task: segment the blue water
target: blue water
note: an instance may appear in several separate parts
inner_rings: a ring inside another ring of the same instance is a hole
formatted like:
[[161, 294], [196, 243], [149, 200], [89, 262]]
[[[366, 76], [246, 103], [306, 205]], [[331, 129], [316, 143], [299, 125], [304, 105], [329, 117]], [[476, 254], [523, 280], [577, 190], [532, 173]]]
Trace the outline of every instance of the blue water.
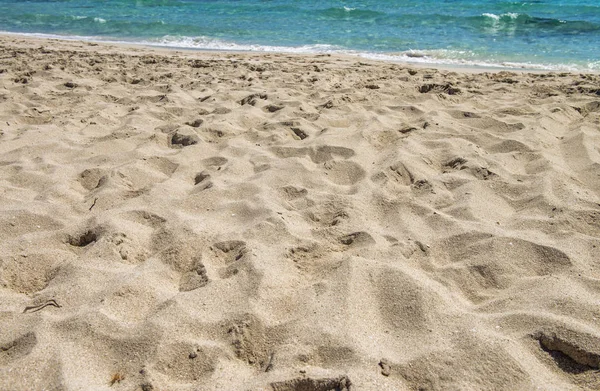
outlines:
[[521, 1], [467, 0], [212, 0], [48, 0], [44, 1], [0, 0], [0, 31], [125, 42], [131, 42], [184, 48], [303, 52], [344, 52], [372, 58], [406, 60], [418, 62], [553, 69], [600, 71], [600, 0], [543, 0]]

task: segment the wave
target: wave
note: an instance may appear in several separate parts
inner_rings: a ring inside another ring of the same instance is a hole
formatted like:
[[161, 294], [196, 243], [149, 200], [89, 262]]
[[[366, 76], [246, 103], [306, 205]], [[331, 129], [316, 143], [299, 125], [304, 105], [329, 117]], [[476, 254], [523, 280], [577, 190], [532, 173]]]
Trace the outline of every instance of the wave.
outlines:
[[547, 63], [539, 63], [516, 61], [485, 59], [478, 58], [473, 52], [467, 51], [439, 49], [441, 50], [412, 50], [394, 53], [358, 53], [359, 56], [376, 60], [399, 62], [414, 63], [428, 65], [447, 65], [455, 67], [474, 68], [496, 70], [494, 69], [511, 70], [552, 71], [579, 72], [600, 72], [600, 61], [591, 61], [583, 63], [559, 63], [555, 64]]
[[499, 30], [506, 29], [512, 29], [533, 30], [549, 32], [554, 32], [562, 34], [576, 34], [594, 32], [600, 32], [600, 25], [589, 21], [567, 20], [552, 18], [535, 17], [527, 14], [513, 13], [504, 13], [499, 15], [492, 13], [484, 13], [480, 16], [471, 19], [476, 23], [484, 27], [493, 27]]
[[386, 17], [386, 14], [382, 12], [365, 9], [353, 8], [344, 6], [339, 8], [336, 7], [324, 9], [316, 12], [318, 17], [324, 17], [328, 19], [359, 19], [357, 20], [366, 19], [371, 19], [379, 17]]
[[[106, 19], [98, 17], [81, 16], [77, 15], [72, 15], [74, 16], [70, 16], [70, 19], [74, 21], [84, 21], [90, 19], [97, 23], [106, 23], [107, 21]], [[62, 20], [67, 19], [68, 21], [68, 17], [64, 18], [64, 17], [59, 18]]]
[[202, 50], [256, 52], [276, 52], [305, 54], [316, 53], [336, 53], [341, 52], [345, 49], [334, 45], [321, 44], [294, 46], [280, 46], [237, 43], [214, 38], [204, 37], [170, 36], [166, 36], [159, 39], [147, 40], [139, 41], [138, 43], [150, 46], [158, 46], [174, 48], [182, 48]]
[[137, 41], [127, 40], [114, 40], [93, 36], [65, 36], [52, 34], [0, 32], [2, 34], [28, 36], [33, 37], [72, 40], [79, 40], [118, 44], [135, 44], [154, 47], [163, 47], [198, 50], [244, 52], [256, 52], [310, 54], [333, 54], [354, 56], [374, 60], [401, 63], [409, 63], [436, 66], [446, 66], [485, 69], [558, 71], [579, 72], [600, 72], [600, 61], [593, 61], [582, 63], [566, 63], [558, 64], [509, 61], [501, 61], [477, 58], [474, 52], [463, 50], [412, 50], [390, 53], [380, 53], [354, 50], [350, 50], [339, 46], [322, 44], [294, 46], [276, 46], [252, 44], [241, 44], [208, 37], [167, 36], [157, 39]]
[[503, 18], [507, 18], [511, 20], [514, 20], [518, 18], [519, 14], [517, 13], [507, 13], [499, 15], [498, 15], [491, 13], [483, 13], [482, 16], [490, 18], [496, 21], [500, 21]]
[[[17, 22], [13, 23], [12, 28], [4, 28], [17, 32], [39, 31], [43, 33], [65, 35], [87, 35], [112, 37], [127, 36], [135, 37], [152, 36], [162, 36], [178, 31], [193, 31], [194, 26], [176, 25], [168, 25], [162, 20], [131, 20], [123, 18], [117, 19], [104, 15], [57, 15], [37, 13], [22, 14]], [[0, 28], [6, 26], [0, 15]]]

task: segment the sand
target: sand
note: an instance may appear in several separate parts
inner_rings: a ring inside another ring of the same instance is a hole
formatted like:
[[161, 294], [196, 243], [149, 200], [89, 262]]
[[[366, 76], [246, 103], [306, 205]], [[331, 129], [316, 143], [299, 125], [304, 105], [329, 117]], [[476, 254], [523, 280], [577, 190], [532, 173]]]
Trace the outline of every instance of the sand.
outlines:
[[166, 51], [148, 48], [0, 36], [0, 390], [265, 390], [286, 391], [375, 390], [597, 390], [600, 386], [600, 80], [599, 74], [484, 72], [432, 69], [337, 56]]

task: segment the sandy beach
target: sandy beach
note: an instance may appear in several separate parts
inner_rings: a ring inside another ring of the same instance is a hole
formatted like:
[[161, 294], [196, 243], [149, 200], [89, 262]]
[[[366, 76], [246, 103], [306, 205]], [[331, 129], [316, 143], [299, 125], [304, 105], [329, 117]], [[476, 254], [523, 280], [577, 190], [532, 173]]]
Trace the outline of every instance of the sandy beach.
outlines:
[[600, 385], [600, 74], [498, 72], [434, 69], [341, 56], [180, 51], [0, 35], [0, 390], [107, 390], [166, 391], [233, 390], [264, 391], [406, 390], [598, 390]]

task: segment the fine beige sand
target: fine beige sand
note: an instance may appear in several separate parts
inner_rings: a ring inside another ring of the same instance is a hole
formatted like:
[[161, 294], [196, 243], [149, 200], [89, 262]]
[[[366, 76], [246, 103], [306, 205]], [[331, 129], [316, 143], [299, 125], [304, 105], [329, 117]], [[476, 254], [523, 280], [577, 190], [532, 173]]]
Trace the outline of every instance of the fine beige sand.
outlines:
[[494, 73], [426, 69], [349, 57], [171, 51], [88, 43], [0, 36], [0, 390], [138, 390], [147, 391], [246, 390], [301, 391], [358, 390], [598, 390], [600, 381], [600, 76], [592, 74]]

